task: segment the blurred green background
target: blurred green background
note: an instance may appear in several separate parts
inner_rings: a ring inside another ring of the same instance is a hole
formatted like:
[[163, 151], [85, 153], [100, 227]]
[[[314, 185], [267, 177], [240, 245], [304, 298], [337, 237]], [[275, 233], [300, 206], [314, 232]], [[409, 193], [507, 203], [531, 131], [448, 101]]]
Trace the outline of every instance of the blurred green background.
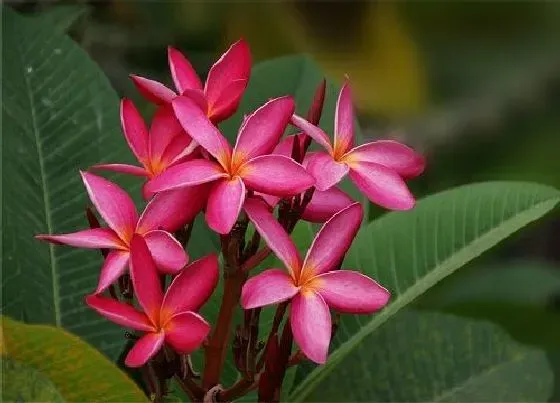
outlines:
[[[282, 2], [200, 1], [122, 1], [86, 2], [88, 8], [69, 31], [71, 35], [101, 67], [120, 96], [132, 97], [149, 114], [151, 106], [140, 100], [128, 77], [131, 72], [171, 84], [165, 47], [171, 45], [183, 51], [203, 78], [213, 61], [234, 41], [242, 36], [249, 42], [255, 62], [293, 53], [306, 53], [316, 61], [330, 80], [341, 81], [346, 73], [350, 76], [363, 135], [367, 138], [393, 138], [409, 144], [425, 154], [428, 162], [426, 173], [410, 183], [414, 193], [420, 197], [462, 184], [490, 180], [522, 180], [560, 186], [560, 2], [383, 2], [304, 1]], [[516, 293], [516, 287], [543, 289], [541, 284], [532, 284], [531, 270], [560, 271], [560, 215], [557, 211], [512, 238], [433, 289], [416, 306], [490, 319], [503, 325], [515, 338], [528, 343], [552, 345], [549, 354], [551, 364], [556, 370], [556, 400], [560, 400], [560, 361], [557, 340], [560, 299], [557, 287], [548, 293], [529, 297], [543, 305], [539, 312], [519, 310], [505, 298], [491, 310], [485, 304], [502, 285], [504, 293]], [[462, 282], [472, 286], [487, 281], [490, 290], [481, 290], [480, 305], [463, 306], [454, 296], [461, 295]], [[59, 1], [6, 1], [16, 10], [24, 13], [47, 12], [57, 9]], [[374, 218], [384, 212], [372, 205], [369, 217]], [[548, 341], [545, 337], [554, 324], [556, 330]], [[540, 315], [552, 308], [556, 316]], [[504, 285], [503, 278], [511, 278], [511, 282]]]

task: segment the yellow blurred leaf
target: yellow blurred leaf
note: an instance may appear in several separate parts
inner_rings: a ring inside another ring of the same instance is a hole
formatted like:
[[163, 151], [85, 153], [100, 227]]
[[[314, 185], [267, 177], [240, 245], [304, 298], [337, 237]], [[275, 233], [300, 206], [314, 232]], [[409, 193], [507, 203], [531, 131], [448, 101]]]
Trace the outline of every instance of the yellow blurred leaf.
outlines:
[[137, 402], [146, 401], [146, 397], [133, 381], [104, 356], [92, 347], [77, 337], [59, 328], [46, 325], [28, 325], [2, 316], [2, 355], [38, 371], [54, 385], [65, 401], [81, 401], [85, 402], [100, 401], [104, 402], [113, 401], [132, 401]]
[[[343, 3], [327, 6], [331, 8], [322, 15], [315, 15], [328, 4], [312, 3], [304, 7], [295, 3], [264, 2], [264, 3], [237, 4], [228, 11], [228, 38], [232, 40], [243, 35], [249, 42], [256, 60], [295, 52], [308, 53], [316, 59], [329, 77], [341, 82], [345, 74], [349, 74], [352, 84], [356, 103], [366, 113], [383, 115], [392, 118], [416, 114], [425, 107], [427, 95], [426, 74], [419, 50], [406, 28], [405, 22], [399, 14], [398, 5], [391, 2], [352, 3], [353, 11], [348, 16], [348, 5]], [[348, 18], [352, 18], [351, 24], [346, 23]]]

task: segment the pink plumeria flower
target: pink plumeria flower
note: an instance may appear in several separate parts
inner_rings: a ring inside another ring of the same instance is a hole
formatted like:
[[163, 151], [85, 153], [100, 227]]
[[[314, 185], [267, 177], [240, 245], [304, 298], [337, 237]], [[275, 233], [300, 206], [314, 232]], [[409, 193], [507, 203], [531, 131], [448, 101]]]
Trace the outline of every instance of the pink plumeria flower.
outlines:
[[160, 272], [174, 275], [188, 263], [188, 256], [181, 244], [167, 231], [175, 231], [186, 223], [192, 221], [196, 215], [203, 207], [206, 196], [198, 188], [192, 188], [158, 194], [148, 204], [140, 217], [132, 200], [126, 192], [115, 184], [103, 178], [87, 172], [81, 172], [82, 178], [91, 200], [109, 228], [100, 228], [88, 229], [72, 233], [56, 235], [37, 235], [36, 238], [54, 243], [83, 248], [110, 250], [102, 267], [96, 293], [102, 292], [126, 271], [129, 261], [131, 240], [135, 234], [141, 235], [146, 241]]
[[327, 150], [327, 153], [319, 152], [311, 154], [307, 168], [310, 173], [316, 178], [316, 188], [322, 191], [330, 188], [339, 182], [347, 173], [355, 185], [373, 202], [388, 209], [403, 210], [411, 209], [415, 203], [415, 199], [408, 189], [403, 179], [417, 176], [423, 172], [425, 164], [423, 157], [407, 146], [394, 141], [385, 140], [368, 143], [354, 147], [354, 116], [350, 88], [346, 82], [340, 92], [336, 107], [334, 144], [331, 144], [329, 137], [318, 127], [311, 124], [295, 114], [292, 119], [292, 124], [301, 129]]
[[[323, 223], [332, 217], [336, 213], [354, 203], [355, 201], [350, 198], [346, 193], [334, 186], [326, 190], [322, 191], [315, 189], [311, 199], [302, 214], [301, 219], [309, 222], [318, 223]], [[272, 153], [274, 154], [290, 157], [292, 153], [293, 145], [294, 141], [299, 141], [301, 149], [305, 140], [304, 135], [298, 134], [286, 137], [283, 141], [282, 140]], [[274, 208], [279, 202], [281, 198], [277, 196], [259, 194], [267, 203], [270, 207]], [[306, 167], [309, 159], [306, 157], [301, 164]]]
[[249, 116], [241, 126], [235, 147], [233, 150], [226, 139], [189, 97], [179, 97], [173, 101], [173, 107], [179, 121], [183, 127], [217, 162], [201, 159], [196, 159], [173, 166], [146, 184], [146, 191], [157, 192], [209, 182], [214, 182], [208, 197], [206, 209], [206, 220], [210, 228], [219, 233], [224, 234], [229, 232], [235, 223], [245, 200], [246, 188], [254, 191], [283, 197], [300, 193], [314, 184], [314, 179], [302, 166], [288, 157], [277, 155], [269, 155], [278, 143], [295, 108], [293, 99], [289, 97], [278, 98], [268, 102]]
[[136, 297], [143, 312], [138, 311], [132, 306], [114, 299], [95, 295], [86, 296], [86, 303], [103, 316], [120, 325], [139, 331], [146, 332], [135, 344], [129, 352], [124, 363], [130, 367], [139, 367], [143, 365], [159, 351], [165, 342], [180, 354], [188, 354], [200, 347], [210, 331], [210, 326], [201, 316], [196, 313], [211, 295], [218, 281], [218, 263], [216, 255], [210, 255], [192, 263], [176, 276], [164, 295], [154, 262], [145, 241], [141, 236], [135, 235], [131, 242], [131, 277]]
[[[192, 140], [183, 130], [176, 118], [170, 105], [160, 107], [155, 114], [149, 131], [142, 117], [132, 101], [123, 98], [121, 105], [121, 123], [124, 135], [130, 148], [142, 166], [123, 164], [101, 164], [93, 166], [93, 168], [107, 170], [144, 177], [150, 179], [155, 177], [172, 165], [183, 160], [192, 153], [196, 145]], [[143, 192], [146, 199], [154, 195]]]
[[373, 280], [357, 271], [336, 270], [359, 228], [363, 213], [360, 203], [355, 203], [334, 215], [318, 232], [303, 262], [295, 246], [283, 228], [275, 219], [261, 200], [249, 199], [245, 204], [245, 210], [261, 236], [284, 264], [289, 273], [279, 269], [269, 269], [249, 279], [242, 289], [241, 304], [244, 309], [250, 309], [291, 300], [290, 321], [294, 339], [305, 355], [311, 360], [320, 364], [326, 362], [331, 336], [331, 318], [329, 308], [346, 313], [373, 313], [387, 304], [390, 295], [388, 291]]
[[228, 118], [236, 111], [249, 79], [251, 67], [251, 57], [248, 45], [244, 40], [239, 40], [230, 47], [211, 68], [204, 87], [192, 66], [182, 53], [172, 47], [168, 47], [168, 60], [173, 80], [176, 88], [176, 92], [159, 82], [132, 75], [131, 78], [141, 94], [148, 100], [157, 104], [169, 104], [176, 96], [185, 95], [195, 100], [197, 104], [213, 123], [218, 123]]

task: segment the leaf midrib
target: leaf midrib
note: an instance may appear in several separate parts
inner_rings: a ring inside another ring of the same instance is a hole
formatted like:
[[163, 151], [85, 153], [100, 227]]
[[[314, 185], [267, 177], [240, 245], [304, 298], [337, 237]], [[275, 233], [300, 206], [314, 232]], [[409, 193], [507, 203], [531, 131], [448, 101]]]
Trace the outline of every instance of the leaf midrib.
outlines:
[[[43, 152], [41, 145], [34, 105], [35, 103], [31, 86], [27, 74], [22, 47], [20, 45], [17, 50], [20, 57], [21, 66], [26, 88], [26, 92], [29, 102], [29, 107], [31, 112], [32, 128], [34, 136], [40, 170], [40, 175], [43, 201], [45, 218], [48, 233], [52, 235], [53, 231], [52, 218], [50, 214], [51, 209], [45, 170]], [[55, 324], [59, 327], [62, 325], [61, 319], [60, 300], [60, 290], [58, 278], [58, 268], [54, 252], [54, 244], [48, 243], [52, 282], [52, 288]]]
[[512, 357], [512, 358], [503, 362], [498, 363], [495, 365], [491, 366], [483, 371], [473, 374], [462, 382], [461, 384], [454, 387], [440, 394], [429, 400], [431, 402], [440, 402], [444, 399], [460, 391], [465, 388], [470, 384], [475, 382], [480, 379], [484, 377], [500, 370], [500, 368], [526, 359], [529, 355], [536, 354], [533, 350], [520, 355]]
[[[297, 402], [303, 401], [313, 391], [315, 386], [331, 372], [341, 360], [357, 347], [362, 340], [429, 288], [445, 277], [441, 275], [447, 266], [451, 266], [448, 275], [470, 260], [476, 257], [505, 238], [498, 238], [487, 247], [475, 252], [472, 257], [464, 256], [469, 249], [485, 242], [488, 238], [492, 239], [494, 234], [504, 232], [508, 235], [516, 231], [520, 226], [510, 231], [504, 229], [508, 223], [516, 221], [526, 217], [525, 224], [539, 217], [548, 211], [558, 202], [558, 198], [550, 198], [517, 213], [485, 232], [444, 260], [415, 284], [410, 287], [391, 304], [339, 346], [332, 354], [326, 364], [313, 370], [300, 384], [290, 397], [290, 401]], [[416, 286], [421, 282], [422, 286]]]

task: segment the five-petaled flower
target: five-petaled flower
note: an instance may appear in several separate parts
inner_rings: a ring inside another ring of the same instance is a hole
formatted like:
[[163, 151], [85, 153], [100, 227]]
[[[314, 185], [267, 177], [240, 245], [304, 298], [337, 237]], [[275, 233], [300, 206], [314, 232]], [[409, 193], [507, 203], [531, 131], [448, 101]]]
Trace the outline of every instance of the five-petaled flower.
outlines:
[[217, 162], [201, 159], [195, 159], [173, 166], [147, 183], [145, 187], [148, 192], [157, 192], [209, 182], [214, 182], [209, 194], [206, 209], [206, 219], [209, 226], [218, 233], [227, 234], [235, 223], [245, 200], [246, 188], [254, 191], [281, 197], [295, 195], [312, 186], [315, 182], [312, 176], [299, 164], [290, 158], [279, 155], [269, 155], [278, 143], [294, 111], [295, 106], [292, 97], [282, 97], [269, 101], [246, 118], [240, 128], [236, 144], [233, 150], [226, 139], [189, 97], [178, 97], [172, 103], [178, 119], [183, 127]]
[[165, 342], [180, 354], [188, 354], [198, 348], [210, 332], [210, 326], [197, 312], [213, 292], [218, 280], [218, 261], [216, 255], [210, 255], [192, 263], [177, 275], [163, 294], [159, 277], [152, 257], [144, 239], [140, 236], [134, 235], [131, 241], [131, 276], [135, 294], [143, 312], [138, 311], [131, 305], [109, 298], [96, 295], [91, 295], [86, 298], [86, 303], [106, 318], [118, 324], [139, 331], [146, 332], [135, 344], [126, 357], [125, 364], [131, 367], [138, 367], [143, 365], [158, 352]]
[[276, 220], [262, 201], [248, 198], [244, 208], [259, 233], [269, 246], [288, 269], [288, 273], [279, 269], [269, 269], [249, 279], [242, 289], [241, 303], [244, 309], [250, 309], [291, 300], [290, 315], [290, 322], [295, 341], [308, 358], [317, 363], [324, 363], [327, 358], [331, 335], [331, 319], [329, 307], [341, 312], [352, 313], [373, 313], [387, 304], [390, 295], [387, 290], [370, 278], [356, 271], [336, 270], [357, 232], [362, 219], [362, 209], [360, 203], [355, 203], [334, 215], [318, 232], [303, 262], [295, 246], [283, 228]]
[[[122, 129], [126, 140], [133, 153], [142, 166], [138, 166], [126, 164], [97, 164], [93, 168], [107, 170], [144, 177], [151, 179], [158, 175], [170, 166], [186, 159], [196, 147], [196, 143], [185, 133], [176, 118], [170, 104], [159, 107], [154, 116], [149, 131], [140, 113], [130, 100], [122, 99], [120, 112]], [[153, 196], [144, 192], [144, 198]]]
[[194, 100], [212, 122], [218, 123], [231, 116], [236, 111], [249, 79], [251, 67], [251, 57], [248, 45], [244, 40], [239, 40], [230, 47], [211, 68], [204, 87], [192, 66], [182, 53], [172, 47], [168, 47], [168, 59], [171, 73], [177, 92], [170, 89], [163, 84], [149, 79], [133, 75], [131, 77], [139, 92], [148, 100], [160, 105], [169, 103], [178, 96], [185, 95]]
[[193, 219], [203, 207], [205, 200], [205, 192], [195, 188], [186, 188], [158, 194], [148, 204], [140, 217], [132, 200], [126, 192], [113, 183], [101, 177], [85, 172], [81, 172], [82, 178], [91, 200], [109, 228], [100, 228], [88, 229], [72, 233], [56, 235], [37, 235], [36, 238], [59, 244], [92, 249], [105, 248], [111, 250], [105, 260], [102, 268], [96, 293], [101, 293], [120, 276], [125, 272], [129, 261], [131, 240], [135, 234], [141, 235], [147, 244], [159, 270], [163, 273], [174, 274], [181, 270], [188, 262], [188, 257], [181, 244], [167, 231], [174, 231]]
[[334, 145], [326, 134], [318, 127], [313, 125], [301, 117], [294, 115], [291, 123], [302, 130], [328, 151], [309, 154], [307, 169], [316, 179], [316, 187], [320, 190], [326, 190], [337, 184], [347, 173], [358, 188], [373, 202], [388, 209], [403, 210], [411, 209], [415, 202], [403, 179], [417, 176], [423, 172], [425, 164], [423, 157], [407, 146], [394, 141], [384, 140], [368, 143], [354, 147], [354, 118], [350, 87], [346, 82], [340, 92], [336, 108], [334, 136]]
[[[354, 202], [347, 194], [335, 186], [322, 191], [315, 189], [311, 199], [305, 208], [301, 215], [301, 219], [310, 222], [319, 223], [323, 223], [329, 219], [338, 212]], [[300, 151], [303, 147], [304, 136], [299, 134], [289, 136], [282, 140], [274, 150], [272, 154], [283, 155], [287, 157], [291, 157], [294, 144], [294, 141], [299, 141]], [[259, 194], [273, 209], [280, 201], [281, 197], [263, 194]], [[307, 167], [308, 158], [303, 159], [302, 166]], [[302, 193], [301, 198], [305, 197]]]

